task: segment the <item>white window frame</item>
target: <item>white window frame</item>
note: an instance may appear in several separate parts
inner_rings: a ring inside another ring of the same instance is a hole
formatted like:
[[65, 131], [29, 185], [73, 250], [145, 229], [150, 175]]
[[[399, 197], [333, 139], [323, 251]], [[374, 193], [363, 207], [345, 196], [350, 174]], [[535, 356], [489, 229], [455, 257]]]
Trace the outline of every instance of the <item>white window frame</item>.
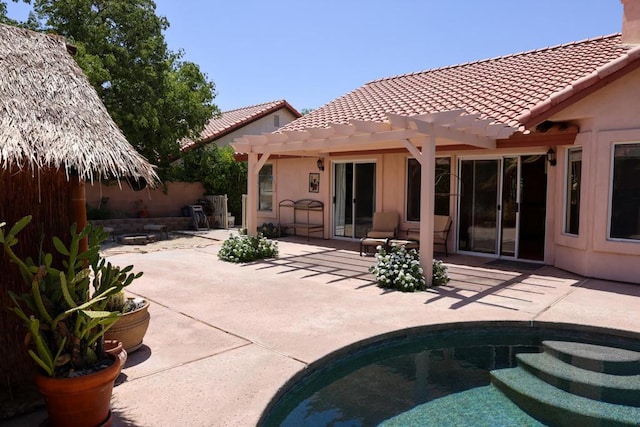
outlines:
[[[258, 174], [258, 179], [257, 200], [256, 200], [258, 212], [264, 214], [270, 213], [271, 215], [275, 211], [275, 207], [276, 181], [275, 164], [270, 162], [266, 162], [263, 166]], [[260, 200], [261, 196], [260, 175], [262, 171], [266, 166], [271, 166], [271, 179], [272, 183], [271, 194], [271, 209], [261, 209], [261, 205]]]
[[[409, 199], [408, 195], [409, 187], [409, 174], [408, 176], [409, 168], [409, 160], [417, 160], [412, 156], [408, 156], [405, 158], [404, 181], [405, 181], [404, 190], [404, 222], [411, 224], [419, 224], [421, 220], [408, 220], [408, 205]], [[453, 166], [453, 156], [447, 155], [442, 156], [436, 156], [436, 160], [445, 158], [449, 160], [449, 173], [452, 174]], [[451, 184], [452, 185], [454, 181], [450, 179], [450, 186], [449, 191], [452, 192]], [[449, 216], [451, 216], [452, 209], [450, 204], [449, 207]]]
[[640, 140], [634, 140], [636, 141], [611, 142], [610, 161], [609, 187], [607, 217], [606, 240], [613, 242], [620, 242], [640, 244], [640, 237], [636, 239], [619, 237], [611, 237], [612, 215], [613, 217], [613, 195], [614, 185], [615, 151], [617, 146], [632, 145], [636, 145], [640, 146]]
[[[583, 178], [584, 164], [583, 156], [584, 152], [582, 146], [567, 149], [566, 154], [566, 169], [564, 191], [563, 223], [562, 228], [562, 233], [567, 236], [576, 237], [580, 235], [580, 228], [581, 218], [584, 221], [581, 214], [580, 204], [582, 203], [582, 188], [584, 180]], [[581, 163], [581, 172], [578, 193], [579, 191], [580, 198], [577, 208], [578, 210], [578, 233], [573, 233], [568, 230], [568, 223], [567, 219], [569, 214], [568, 204], [570, 195], [569, 188], [569, 177], [571, 174], [571, 153], [580, 151], [581, 155], [580, 161]]]

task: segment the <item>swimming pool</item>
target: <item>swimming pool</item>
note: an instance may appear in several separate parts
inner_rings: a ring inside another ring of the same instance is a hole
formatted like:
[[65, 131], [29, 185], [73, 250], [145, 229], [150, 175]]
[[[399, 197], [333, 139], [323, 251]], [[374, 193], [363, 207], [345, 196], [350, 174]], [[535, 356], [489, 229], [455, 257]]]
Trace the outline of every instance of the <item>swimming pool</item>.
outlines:
[[357, 343], [325, 357], [294, 377], [274, 398], [264, 413], [259, 426], [371, 426], [375, 425], [398, 426], [410, 424], [451, 425], [543, 425], [523, 411], [492, 385], [490, 371], [517, 367], [516, 355], [523, 353], [539, 353], [545, 340], [570, 341], [640, 351], [640, 335], [634, 333], [576, 325], [533, 322], [471, 322], [427, 326], [399, 331]]

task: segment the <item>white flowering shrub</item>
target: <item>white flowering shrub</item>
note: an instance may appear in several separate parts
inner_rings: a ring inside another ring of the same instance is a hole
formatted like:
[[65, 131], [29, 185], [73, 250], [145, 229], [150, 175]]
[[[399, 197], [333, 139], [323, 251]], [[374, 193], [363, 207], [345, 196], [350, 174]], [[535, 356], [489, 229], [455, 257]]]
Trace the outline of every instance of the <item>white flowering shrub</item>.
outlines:
[[[423, 270], [419, 263], [419, 256], [416, 250], [413, 249], [408, 251], [403, 247], [393, 247], [388, 251], [380, 246], [376, 254], [376, 264], [370, 268], [370, 272], [375, 274], [377, 285], [383, 288], [396, 289], [405, 292], [412, 292], [426, 289], [426, 282], [423, 274]], [[433, 285], [435, 286], [444, 284], [448, 282], [447, 267], [439, 260], [434, 260], [433, 271]]]
[[232, 236], [223, 242], [222, 246], [218, 253], [218, 258], [225, 261], [237, 263], [248, 262], [259, 259], [270, 258], [274, 258], [278, 256], [278, 249], [277, 242], [271, 241], [260, 235], [252, 237], [244, 234], [239, 236]]

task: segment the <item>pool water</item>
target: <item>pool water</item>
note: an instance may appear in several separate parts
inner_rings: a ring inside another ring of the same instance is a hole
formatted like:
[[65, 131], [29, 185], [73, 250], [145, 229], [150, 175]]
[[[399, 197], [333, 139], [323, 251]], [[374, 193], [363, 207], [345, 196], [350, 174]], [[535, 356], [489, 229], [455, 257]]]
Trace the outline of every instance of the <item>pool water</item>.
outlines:
[[328, 357], [312, 366], [303, 374], [294, 379], [273, 401], [259, 424], [266, 426], [402, 426], [411, 425], [538, 426], [543, 425], [522, 411], [496, 388], [490, 385], [490, 370], [516, 367], [516, 354], [524, 352], [540, 352], [542, 340], [577, 341], [639, 351], [640, 342], [632, 337], [618, 336], [611, 331], [591, 330], [581, 327], [560, 326], [515, 322], [494, 324], [486, 323], [453, 324], [403, 331], [360, 345], [356, 345]]

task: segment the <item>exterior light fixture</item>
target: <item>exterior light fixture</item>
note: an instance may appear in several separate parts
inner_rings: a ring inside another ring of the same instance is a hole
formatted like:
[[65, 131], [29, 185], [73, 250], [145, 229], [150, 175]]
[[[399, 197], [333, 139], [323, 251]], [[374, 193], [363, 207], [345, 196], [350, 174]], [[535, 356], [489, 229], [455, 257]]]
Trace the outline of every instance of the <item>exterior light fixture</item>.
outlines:
[[317, 166], [319, 171], [324, 171], [324, 168], [323, 161], [320, 157], [317, 161]]
[[549, 166], [556, 166], [557, 162], [556, 155], [556, 153], [553, 148], [549, 148], [549, 149], [546, 154], [548, 163], [551, 165]]

